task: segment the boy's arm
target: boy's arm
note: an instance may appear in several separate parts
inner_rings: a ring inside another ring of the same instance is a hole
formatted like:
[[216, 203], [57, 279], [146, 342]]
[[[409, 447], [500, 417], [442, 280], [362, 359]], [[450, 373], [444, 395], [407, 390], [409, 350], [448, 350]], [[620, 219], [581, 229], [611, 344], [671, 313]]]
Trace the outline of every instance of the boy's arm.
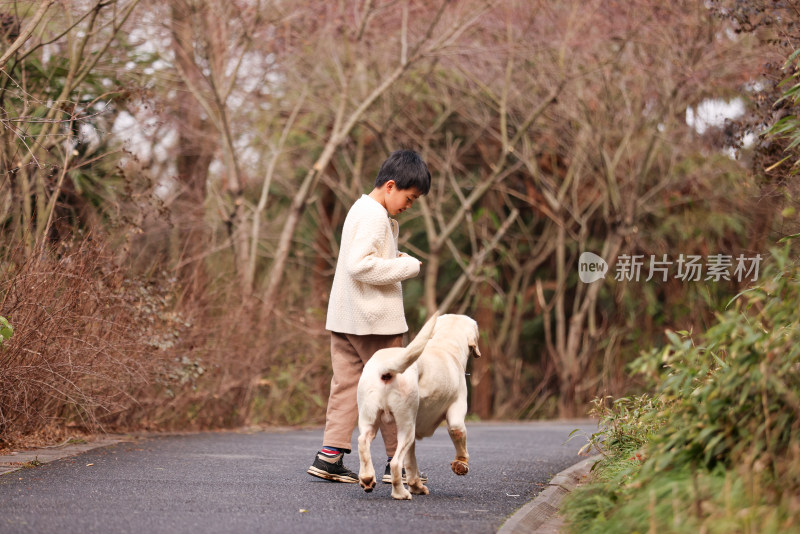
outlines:
[[412, 278], [419, 274], [421, 263], [417, 259], [402, 253], [396, 257], [389, 259], [381, 257], [379, 252], [383, 247], [383, 225], [372, 221], [363, 221], [358, 227], [355, 232], [353, 241], [349, 245], [349, 252], [347, 256], [347, 270], [352, 278], [361, 282], [373, 285], [388, 285]]

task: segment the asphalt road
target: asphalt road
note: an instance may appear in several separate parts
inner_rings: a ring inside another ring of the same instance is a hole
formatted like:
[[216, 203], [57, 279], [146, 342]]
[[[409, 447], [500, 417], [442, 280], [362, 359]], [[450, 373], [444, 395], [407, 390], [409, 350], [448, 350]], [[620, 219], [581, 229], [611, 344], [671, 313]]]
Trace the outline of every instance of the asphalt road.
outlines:
[[[381, 484], [369, 495], [356, 484], [331, 483], [305, 473], [321, 443], [322, 430], [207, 433], [155, 437], [115, 445], [0, 476], [0, 533], [213, 533], [240, 532], [333, 534], [354, 532], [389, 533], [416, 531], [430, 533], [495, 533], [505, 520], [542, 490], [555, 474], [583, 459], [576, 453], [587, 440], [568, 436], [576, 428], [588, 435], [597, 427], [588, 421], [519, 423], [467, 423], [471, 473], [459, 478], [448, 469], [455, 452], [444, 428], [416, 445], [421, 470], [428, 475], [429, 496], [414, 496], [411, 501], [393, 501], [388, 484]], [[377, 472], [383, 471], [383, 444], [379, 437], [372, 446]], [[346, 457], [344, 464], [357, 472], [358, 461], [356, 452]]]

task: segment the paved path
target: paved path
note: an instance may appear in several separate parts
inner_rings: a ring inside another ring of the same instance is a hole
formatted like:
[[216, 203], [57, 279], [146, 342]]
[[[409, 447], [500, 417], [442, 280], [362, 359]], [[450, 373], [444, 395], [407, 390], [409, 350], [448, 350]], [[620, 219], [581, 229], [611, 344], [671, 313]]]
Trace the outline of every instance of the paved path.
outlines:
[[[389, 484], [381, 484], [369, 495], [357, 485], [330, 483], [304, 473], [320, 444], [322, 429], [284, 431], [205, 433], [146, 438], [92, 450], [31, 469], [22, 469], [0, 476], [0, 533], [83, 533], [90, 532], [207, 533], [240, 532], [290, 533], [350, 533], [356, 530], [373, 533], [419, 531], [429, 533], [495, 533], [507, 518], [545, 488], [555, 474], [583, 459], [575, 454], [586, 440], [577, 438], [567, 441], [574, 428], [589, 434], [597, 427], [589, 421], [567, 422], [501, 423], [468, 423], [468, 442], [471, 470], [466, 477], [458, 477], [448, 470], [454, 451], [444, 428], [416, 445], [421, 468], [429, 477], [430, 496], [416, 496], [410, 501], [392, 501]], [[372, 447], [375, 461], [383, 457], [383, 443], [377, 438]], [[352, 454], [344, 462], [352, 469], [357, 470], [357, 454]]]

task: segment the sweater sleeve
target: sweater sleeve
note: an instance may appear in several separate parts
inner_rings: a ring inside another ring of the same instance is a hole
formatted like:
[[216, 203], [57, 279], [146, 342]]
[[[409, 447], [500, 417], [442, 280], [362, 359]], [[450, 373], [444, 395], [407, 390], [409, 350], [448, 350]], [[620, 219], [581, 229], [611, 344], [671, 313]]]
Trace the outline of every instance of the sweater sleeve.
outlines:
[[[353, 279], [363, 283], [379, 286], [393, 284], [417, 276], [420, 269], [419, 261], [411, 256], [397, 256], [390, 258], [381, 257], [380, 251], [385, 247], [385, 221], [367, 219], [360, 222], [355, 230], [352, 241], [348, 246], [349, 251], [346, 263], [348, 272]], [[392, 243], [392, 248], [396, 248]]]

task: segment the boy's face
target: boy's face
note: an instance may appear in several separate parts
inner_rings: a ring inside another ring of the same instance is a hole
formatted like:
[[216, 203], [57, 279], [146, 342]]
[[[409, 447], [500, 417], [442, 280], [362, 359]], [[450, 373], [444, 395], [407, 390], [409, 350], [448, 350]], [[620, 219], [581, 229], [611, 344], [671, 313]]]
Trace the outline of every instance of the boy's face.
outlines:
[[420, 191], [415, 186], [408, 189], [399, 189], [393, 180], [389, 180], [385, 185], [386, 189], [385, 198], [385, 206], [390, 216], [394, 216], [410, 208], [413, 204], [421, 195]]

